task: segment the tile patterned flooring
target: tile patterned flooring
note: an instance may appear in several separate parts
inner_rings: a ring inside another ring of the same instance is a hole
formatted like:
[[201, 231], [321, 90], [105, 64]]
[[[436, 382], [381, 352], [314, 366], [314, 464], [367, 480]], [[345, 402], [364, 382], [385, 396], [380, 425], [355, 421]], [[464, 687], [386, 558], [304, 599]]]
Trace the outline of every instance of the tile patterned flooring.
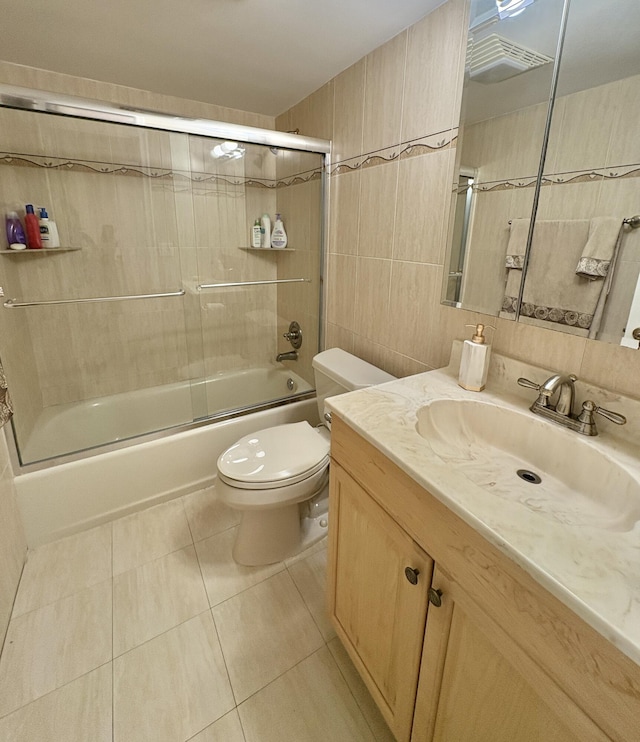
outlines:
[[232, 562], [231, 551], [238, 516], [217, 500], [214, 487], [157, 506], [29, 552], [0, 661], [0, 739], [4, 742], [337, 742], [394, 742], [390, 733], [332, 629], [325, 610], [326, 542], [284, 562], [260, 568], [244, 568]]

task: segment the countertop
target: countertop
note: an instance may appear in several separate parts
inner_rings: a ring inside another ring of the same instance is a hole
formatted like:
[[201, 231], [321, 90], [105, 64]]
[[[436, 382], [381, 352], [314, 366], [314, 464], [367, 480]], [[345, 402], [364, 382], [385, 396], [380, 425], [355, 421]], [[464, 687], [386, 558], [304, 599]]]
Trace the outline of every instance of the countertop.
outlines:
[[[455, 348], [450, 367], [413, 376], [330, 398], [325, 405], [468, 524], [530, 574], [533, 578], [635, 662], [640, 664], [640, 520], [629, 530], [607, 530], [595, 525], [578, 524], [565, 516], [558, 518], [534, 498], [516, 498], [506, 490], [483, 488], [452, 466], [452, 461], [438, 455], [417, 430], [417, 410], [435, 399], [466, 399], [509, 407], [531, 415], [533, 420], [560, 427], [527, 411], [536, 396], [535, 391], [517, 387], [517, 376], [527, 376], [541, 383], [552, 373], [504, 357], [493, 356], [487, 389], [480, 393], [466, 391], [457, 385], [457, 363]], [[613, 456], [640, 481], [640, 403], [603, 390], [577, 385], [577, 401], [590, 398], [627, 416], [629, 422], [618, 432], [611, 423], [597, 421], [601, 435], [593, 438], [584, 437], [586, 445], [595, 446]], [[579, 434], [560, 428], [568, 436]]]

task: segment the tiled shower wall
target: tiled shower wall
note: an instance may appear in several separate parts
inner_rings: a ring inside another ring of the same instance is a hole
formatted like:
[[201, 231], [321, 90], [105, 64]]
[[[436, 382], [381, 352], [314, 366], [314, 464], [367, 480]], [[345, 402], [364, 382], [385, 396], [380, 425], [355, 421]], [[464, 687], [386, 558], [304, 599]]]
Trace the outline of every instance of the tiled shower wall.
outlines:
[[299, 129], [301, 134], [334, 139], [333, 153], [326, 345], [351, 351], [397, 375], [406, 375], [446, 364], [453, 339], [466, 337], [470, 331], [463, 325], [481, 321], [498, 326], [493, 345], [496, 350], [519, 359], [570, 372], [600, 385], [638, 398], [637, 380], [640, 369], [640, 353], [621, 347], [440, 305], [450, 198], [454, 176], [454, 151], [448, 143], [455, 145], [466, 38], [466, 5], [464, 0], [451, 0], [352, 66], [278, 118], [275, 125], [281, 130]]

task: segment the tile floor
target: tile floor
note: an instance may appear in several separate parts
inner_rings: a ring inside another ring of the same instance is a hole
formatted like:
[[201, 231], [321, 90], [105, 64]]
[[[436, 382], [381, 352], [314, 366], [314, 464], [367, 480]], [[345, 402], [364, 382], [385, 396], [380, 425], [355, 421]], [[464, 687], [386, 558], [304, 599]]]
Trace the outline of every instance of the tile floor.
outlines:
[[29, 552], [0, 661], [0, 739], [4, 742], [357, 742], [393, 742], [393, 738], [333, 632], [324, 609], [325, 542], [285, 562], [260, 568], [239, 567], [230, 556], [238, 516], [218, 501], [212, 487], [39, 548]]

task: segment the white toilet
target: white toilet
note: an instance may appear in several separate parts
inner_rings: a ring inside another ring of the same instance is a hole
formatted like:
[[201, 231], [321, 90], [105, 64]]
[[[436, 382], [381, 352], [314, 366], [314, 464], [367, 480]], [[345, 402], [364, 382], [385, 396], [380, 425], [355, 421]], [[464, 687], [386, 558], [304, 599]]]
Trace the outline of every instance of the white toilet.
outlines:
[[393, 380], [393, 376], [340, 349], [334, 348], [319, 353], [313, 360], [318, 408], [322, 424], [315, 428], [305, 421], [263, 429], [242, 438], [219, 456], [217, 463], [218, 480], [216, 488], [221, 500], [230, 507], [241, 511], [241, 520], [233, 549], [233, 557], [240, 565], [255, 566], [277, 562], [311, 545], [326, 533], [327, 524], [330, 433], [324, 417], [324, 400], [328, 397]]

